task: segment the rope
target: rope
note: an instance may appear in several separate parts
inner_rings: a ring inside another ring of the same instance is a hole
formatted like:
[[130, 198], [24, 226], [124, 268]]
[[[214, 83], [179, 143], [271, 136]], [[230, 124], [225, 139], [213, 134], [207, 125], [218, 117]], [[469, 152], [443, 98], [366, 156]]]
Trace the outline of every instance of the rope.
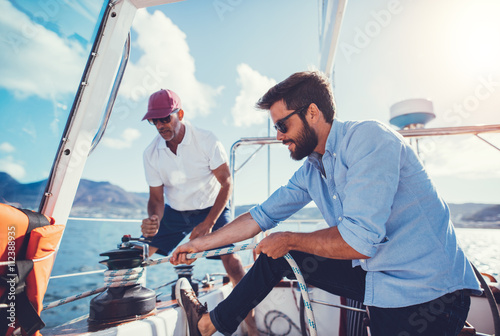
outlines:
[[77, 273], [68, 274], [64, 274], [60, 275], [52, 276], [49, 278], [50, 280], [55, 279], [71, 277], [78, 276], [93, 274], [99, 273], [103, 273], [107, 270], [96, 270], [92, 271], [89, 271]]
[[305, 281], [298, 266], [292, 256], [288, 252], [284, 257], [290, 265], [298, 281], [299, 287], [301, 292], [305, 307], [306, 314], [308, 321], [308, 327], [310, 332], [310, 336], [317, 336], [317, 329], [313, 313], [312, 307], [310, 303], [309, 297]]
[[36, 262], [42, 261], [51, 257], [56, 253], [56, 251], [52, 251], [51, 253], [44, 257], [36, 259], [33, 259], [34, 264]]
[[[36, 262], [42, 261], [53, 256], [55, 253], [55, 251], [53, 251], [46, 256], [41, 258], [31, 260], [35, 263]], [[2, 261], [1, 263], [0, 261], [0, 266], [6, 266], [15, 264], [15, 261]]]
[[131, 286], [137, 284], [142, 283], [145, 273], [143, 266], [130, 269], [114, 270], [110, 270], [104, 271], [104, 280], [105, 286], [97, 289], [85, 292], [63, 299], [55, 301], [43, 306], [42, 310], [46, 310], [80, 299], [102, 292], [110, 287], [118, 287]]
[[[310, 336], [317, 336], [317, 331], [316, 324], [314, 318], [313, 312], [304, 278], [303, 277], [298, 266], [292, 256], [288, 252], [284, 257], [290, 265], [299, 283], [300, 289], [306, 310], [307, 321], [310, 332]], [[186, 254], [188, 259], [192, 259], [222, 255], [239, 251], [255, 249], [258, 243], [250, 243], [248, 244], [239, 245], [195, 253]], [[147, 266], [155, 265], [170, 261], [171, 255], [166, 257], [145, 262]]]
[[[139, 282], [143, 274], [143, 267], [137, 267], [132, 269], [116, 270], [104, 272], [105, 276], [105, 282], [106, 286], [95, 290], [83, 293], [45, 305], [42, 310], [49, 309], [75, 300], [101, 292], [109, 287], [128, 286]], [[299, 286], [306, 310], [306, 314], [308, 319], [308, 324], [310, 332], [310, 336], [317, 336], [316, 324], [314, 319], [313, 312], [305, 282], [298, 266], [295, 261], [288, 252], [284, 257], [290, 265], [299, 283]], [[238, 245], [218, 249], [187, 254], [187, 259], [194, 259], [222, 255], [240, 251], [255, 249], [258, 243], [250, 243], [246, 244]], [[171, 256], [166, 257], [153, 260], [148, 260], [143, 263], [143, 266], [152, 266], [170, 261]]]
[[[229, 247], [222, 248], [211, 250], [194, 253], [190, 253], [185, 256], [189, 259], [195, 259], [199, 258], [217, 256], [247, 250], [253, 250], [259, 243], [246, 243], [248, 244], [237, 245]], [[150, 266], [157, 265], [163, 263], [169, 262], [171, 256], [161, 258], [148, 260], [143, 263], [143, 266]]]
[[70, 297], [52, 302], [46, 305], [44, 305], [42, 310], [45, 310], [53, 308], [73, 301], [90, 296], [95, 294], [100, 293], [107, 289], [107, 287], [103, 287], [96, 289], [78, 294]]
[[135, 268], [129, 269], [113, 270], [109, 270], [104, 272], [104, 282], [107, 287], [119, 287], [130, 286], [142, 283], [145, 273], [144, 267], [137, 267]]

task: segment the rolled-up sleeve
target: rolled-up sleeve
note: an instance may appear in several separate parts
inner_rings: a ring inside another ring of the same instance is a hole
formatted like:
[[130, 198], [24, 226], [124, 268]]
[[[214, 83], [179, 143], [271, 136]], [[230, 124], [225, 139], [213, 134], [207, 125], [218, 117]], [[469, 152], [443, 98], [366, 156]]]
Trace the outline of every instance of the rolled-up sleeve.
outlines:
[[347, 169], [345, 180], [343, 207], [343, 215], [338, 227], [341, 236], [350, 246], [360, 253], [370, 257], [374, 256], [378, 246], [386, 241], [386, 223], [391, 214], [391, 207], [398, 188], [401, 162], [402, 158], [402, 140], [380, 123], [369, 122], [361, 125], [345, 138], [343, 152], [350, 153], [343, 158]]
[[214, 135], [210, 133], [210, 136], [205, 137], [204, 146], [206, 147], [205, 151], [210, 154], [208, 154], [209, 167], [212, 171], [228, 161], [228, 157], [222, 144]]
[[311, 198], [306, 188], [303, 187], [305, 179], [304, 176], [304, 166], [302, 166], [292, 177], [286, 185], [279, 188], [264, 202], [254, 207], [250, 210], [250, 214], [260, 227], [262, 231], [268, 230], [278, 225], [278, 223], [287, 219], [296, 212], [301, 209], [311, 201]]

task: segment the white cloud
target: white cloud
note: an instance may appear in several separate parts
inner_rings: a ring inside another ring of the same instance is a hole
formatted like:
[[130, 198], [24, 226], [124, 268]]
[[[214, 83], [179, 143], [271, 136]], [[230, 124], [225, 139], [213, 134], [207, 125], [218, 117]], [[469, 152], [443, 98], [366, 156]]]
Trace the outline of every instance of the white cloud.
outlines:
[[130, 148], [135, 140], [136, 140], [141, 136], [140, 132], [136, 129], [128, 128], [124, 130], [119, 138], [108, 138], [104, 137], [102, 140], [103, 145], [107, 147], [115, 149], [119, 149]]
[[65, 1], [65, 4], [72, 8], [73, 10], [89, 20], [90, 22], [94, 22], [95, 20], [95, 13], [99, 13], [100, 7], [101, 4], [97, 1], [88, 0], [84, 1]]
[[185, 33], [160, 11], [155, 11], [152, 15], [145, 10], [138, 10], [133, 24], [133, 28], [137, 34], [137, 38], [133, 45], [135, 52], [142, 53], [136, 62], [129, 62], [124, 77], [120, 90], [120, 95], [134, 102], [146, 102], [150, 94], [162, 88], [171, 89], [180, 96], [187, 118], [191, 118], [198, 114], [207, 115], [215, 105], [215, 98], [221, 91], [223, 87], [215, 88], [196, 80], [195, 71], [195, 61], [190, 52]]
[[13, 157], [9, 156], [5, 158], [0, 158], [0, 171], [6, 172], [7, 173], [15, 179], [19, 180], [20, 179], [24, 178], [26, 174], [24, 167], [20, 164], [14, 161]]
[[253, 124], [262, 124], [266, 122], [268, 117], [267, 113], [256, 109], [255, 105], [259, 98], [268, 91], [267, 90], [276, 84], [275, 80], [264, 76], [259, 73], [246, 64], [241, 64], [237, 66], [238, 77], [237, 82], [241, 88], [239, 94], [236, 98], [235, 104], [231, 111], [236, 126], [249, 126]]
[[[445, 138], [432, 138], [421, 141], [419, 147], [424, 159], [426, 167], [431, 175], [436, 176], [449, 176], [454, 175], [462, 178], [473, 179], [500, 178], [500, 153], [495, 149], [478, 139], [472, 136], [454, 136]], [[499, 138], [493, 139], [492, 137], [491, 143], [498, 143]]]
[[9, 153], [13, 152], [15, 151], [15, 147], [9, 143], [8, 142], [4, 142], [0, 144], [0, 152]]
[[15, 8], [8, 1], [0, 0], [0, 31], [5, 32], [0, 41], [0, 61], [2, 65], [0, 69], [0, 87], [13, 91], [18, 98], [34, 95], [46, 99], [55, 100], [60, 94], [71, 93], [76, 89], [75, 85], [82, 73], [81, 65], [85, 63], [87, 52], [76, 42], [63, 39], [55, 33], [46, 29], [42, 26], [31, 21], [29, 17]]

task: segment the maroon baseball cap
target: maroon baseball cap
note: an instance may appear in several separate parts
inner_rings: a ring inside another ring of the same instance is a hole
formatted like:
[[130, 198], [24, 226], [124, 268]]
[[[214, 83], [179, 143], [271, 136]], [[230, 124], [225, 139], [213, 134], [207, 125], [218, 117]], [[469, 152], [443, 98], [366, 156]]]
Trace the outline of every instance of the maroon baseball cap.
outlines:
[[148, 112], [144, 116], [142, 120], [149, 119], [165, 118], [172, 113], [174, 113], [181, 109], [181, 101], [178, 95], [174, 92], [170, 90], [161, 89], [150, 96], [148, 106]]

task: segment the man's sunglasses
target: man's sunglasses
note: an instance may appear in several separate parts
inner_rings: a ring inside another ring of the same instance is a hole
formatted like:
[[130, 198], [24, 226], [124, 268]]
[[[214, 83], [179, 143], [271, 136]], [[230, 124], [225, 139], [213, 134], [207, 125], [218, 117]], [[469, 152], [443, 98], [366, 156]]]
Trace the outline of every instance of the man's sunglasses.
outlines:
[[148, 119], [148, 121], [151, 125], [155, 125], [155, 126], [159, 123], [165, 124], [166, 123], [170, 123], [171, 121], [171, 116], [173, 113], [177, 113], [177, 111], [173, 112], [169, 115], [166, 117], [162, 118], [158, 118]]
[[301, 113], [307, 110], [310, 104], [308, 104], [294, 111], [285, 117], [281, 119], [280, 119], [275, 123], [274, 128], [278, 131], [282, 133], [286, 133], [287, 131], [286, 123], [285, 123], [288, 118], [295, 114]]

